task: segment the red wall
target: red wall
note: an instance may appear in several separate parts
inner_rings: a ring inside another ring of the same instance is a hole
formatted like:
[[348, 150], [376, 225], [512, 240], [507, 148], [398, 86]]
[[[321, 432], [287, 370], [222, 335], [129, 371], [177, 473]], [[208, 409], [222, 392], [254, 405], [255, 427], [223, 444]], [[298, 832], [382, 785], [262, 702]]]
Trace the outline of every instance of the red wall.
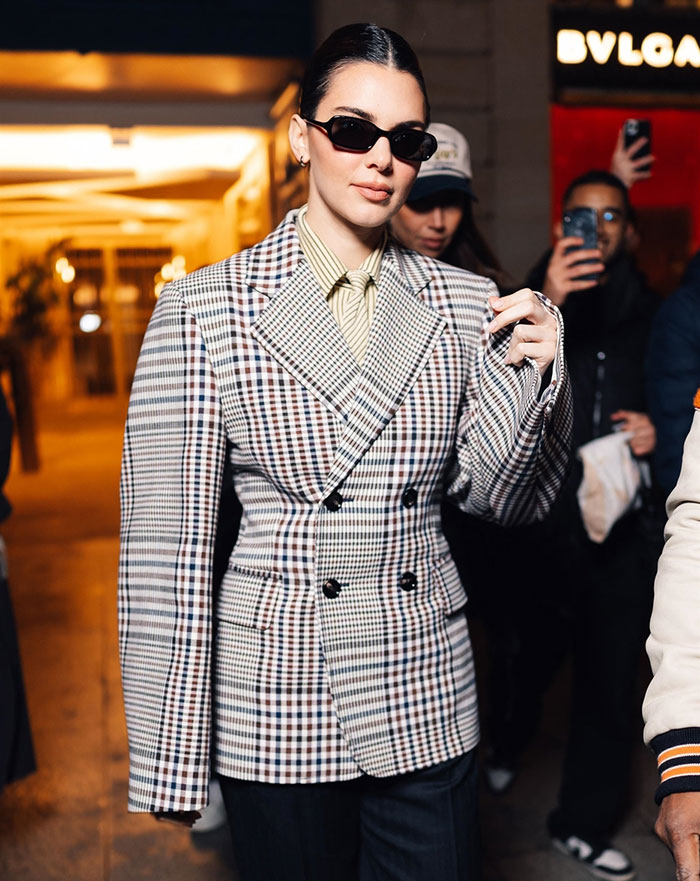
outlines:
[[559, 219], [561, 198], [568, 183], [576, 176], [592, 168], [608, 168], [618, 132], [626, 118], [650, 118], [652, 123], [652, 151], [656, 158], [651, 179], [635, 184], [631, 192], [632, 203], [639, 208], [669, 208], [688, 207], [692, 216], [691, 252], [700, 247], [700, 110], [573, 107], [552, 105], [550, 114], [552, 170], [552, 220]]

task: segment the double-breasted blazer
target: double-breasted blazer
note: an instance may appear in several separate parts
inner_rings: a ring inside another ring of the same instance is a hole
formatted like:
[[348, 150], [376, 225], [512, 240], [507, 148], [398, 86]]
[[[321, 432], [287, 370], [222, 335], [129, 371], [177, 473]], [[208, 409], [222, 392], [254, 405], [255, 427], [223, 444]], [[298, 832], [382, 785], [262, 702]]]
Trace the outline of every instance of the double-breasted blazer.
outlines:
[[[487, 335], [493, 283], [403, 248], [388, 240], [364, 364], [358, 366], [300, 249], [293, 212], [259, 245], [165, 287], [146, 332], [132, 388], [123, 452], [120, 578], [120, 644], [131, 761], [130, 809], [148, 811], [197, 809], [206, 803], [212, 715], [215, 769], [231, 777], [281, 783], [316, 782], [398, 774], [452, 758], [476, 745], [478, 727], [472, 656], [465, 615], [466, 595], [441, 530], [440, 503], [445, 493], [465, 511], [509, 524], [544, 516], [565, 476], [572, 407], [560, 341], [553, 384], [542, 392], [537, 367], [505, 365], [510, 331]], [[240, 532], [213, 611], [211, 565], [223, 466], [227, 454], [243, 512]]]

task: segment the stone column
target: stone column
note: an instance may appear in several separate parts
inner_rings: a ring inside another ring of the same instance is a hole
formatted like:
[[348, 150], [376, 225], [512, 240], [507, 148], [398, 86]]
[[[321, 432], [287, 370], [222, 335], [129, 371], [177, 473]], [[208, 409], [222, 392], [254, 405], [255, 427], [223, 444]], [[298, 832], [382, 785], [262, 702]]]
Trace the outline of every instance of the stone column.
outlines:
[[494, 248], [505, 267], [518, 278], [522, 278], [549, 244], [551, 235], [550, 205], [549, 104], [550, 82], [549, 23], [549, 4], [544, 0], [491, 0], [493, 92], [492, 110], [494, 199], [492, 205], [495, 218]]

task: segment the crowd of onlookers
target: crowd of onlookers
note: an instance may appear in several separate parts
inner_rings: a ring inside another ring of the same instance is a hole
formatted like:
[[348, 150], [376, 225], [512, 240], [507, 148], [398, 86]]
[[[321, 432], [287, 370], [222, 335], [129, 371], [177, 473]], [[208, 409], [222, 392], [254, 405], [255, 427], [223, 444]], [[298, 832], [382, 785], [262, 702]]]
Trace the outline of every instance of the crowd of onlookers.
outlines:
[[[524, 284], [545, 294], [562, 312], [565, 329], [564, 349], [574, 396], [573, 454], [570, 475], [554, 509], [542, 525], [504, 529], [446, 509], [443, 517], [471, 599], [470, 608], [483, 619], [490, 659], [486, 733], [485, 780], [496, 794], [514, 784], [523, 750], [536, 730], [544, 692], [567, 654], [572, 660], [572, 697], [568, 737], [558, 799], [547, 821], [555, 846], [603, 878], [634, 878], [635, 870], [627, 855], [609, 843], [623, 811], [640, 709], [636, 681], [651, 610], [655, 569], [663, 544], [664, 500], [678, 478], [683, 444], [692, 419], [694, 394], [700, 382], [700, 255], [692, 259], [680, 289], [665, 302], [649, 287], [634, 258], [640, 240], [629, 192], [637, 181], [650, 176], [652, 163], [644, 136], [626, 143], [621, 129], [608, 169], [589, 169], [567, 185], [554, 231], [555, 243], [534, 264]], [[434, 163], [425, 163], [407, 203], [392, 222], [393, 233], [412, 248], [491, 278], [503, 295], [521, 286], [504, 269], [476, 226], [472, 209], [474, 194], [467, 141], [450, 126], [434, 125], [440, 146]], [[594, 226], [593, 240], [571, 234], [571, 219], [587, 214]]]

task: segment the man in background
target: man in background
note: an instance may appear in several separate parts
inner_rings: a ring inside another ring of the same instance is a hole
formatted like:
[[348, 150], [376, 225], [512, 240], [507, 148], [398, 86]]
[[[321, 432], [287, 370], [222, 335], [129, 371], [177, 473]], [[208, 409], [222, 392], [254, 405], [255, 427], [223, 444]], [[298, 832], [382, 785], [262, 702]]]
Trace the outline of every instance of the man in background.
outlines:
[[[602, 879], [634, 879], [636, 872], [627, 856], [609, 843], [624, 806], [639, 708], [636, 692], [637, 673], [650, 611], [654, 569], [661, 539], [661, 513], [647, 491], [641, 507], [627, 509], [611, 526], [606, 536], [591, 538], [581, 513], [577, 494], [582, 478], [582, 463], [575, 458], [571, 474], [554, 511], [533, 541], [538, 545], [535, 557], [544, 561], [537, 574], [541, 585], [522, 624], [522, 663], [515, 667], [519, 680], [513, 683], [513, 703], [519, 704], [508, 733], [514, 743], [518, 741], [517, 720], [530, 729], [543, 690], [567, 650], [572, 652], [573, 670], [571, 720], [558, 803], [548, 820], [554, 846]], [[557, 242], [532, 271], [526, 284], [545, 293], [562, 311], [566, 328], [565, 349], [574, 395], [574, 450], [623, 430], [633, 458], [647, 461], [655, 446], [655, 430], [647, 412], [643, 365], [651, 322], [658, 302], [625, 249], [630, 210], [626, 186], [608, 171], [591, 171], [572, 181], [563, 197], [562, 214], [577, 208], [593, 209], [597, 215], [598, 248], [581, 251], [582, 239], [564, 237], [561, 223], [556, 225]]]

